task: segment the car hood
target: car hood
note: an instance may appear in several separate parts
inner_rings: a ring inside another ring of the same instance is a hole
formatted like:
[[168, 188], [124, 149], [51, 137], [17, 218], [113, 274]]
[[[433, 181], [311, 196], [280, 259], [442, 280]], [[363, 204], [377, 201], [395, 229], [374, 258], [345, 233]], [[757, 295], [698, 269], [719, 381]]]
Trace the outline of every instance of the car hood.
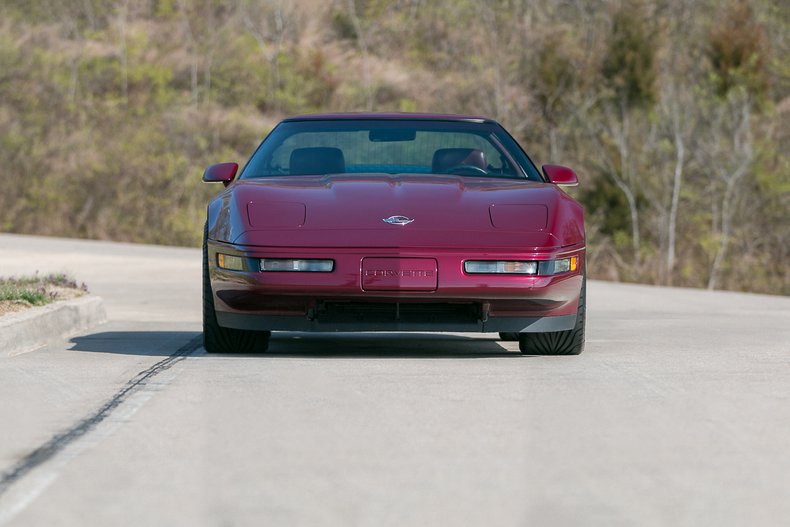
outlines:
[[[555, 248], [583, 241], [580, 206], [554, 185], [525, 180], [429, 175], [356, 174], [350, 175], [281, 177], [241, 180], [234, 183], [212, 203], [209, 209], [210, 238], [242, 245], [288, 247], [349, 247], [526, 248]], [[386, 223], [386, 219], [399, 216], [414, 220], [403, 225]]]

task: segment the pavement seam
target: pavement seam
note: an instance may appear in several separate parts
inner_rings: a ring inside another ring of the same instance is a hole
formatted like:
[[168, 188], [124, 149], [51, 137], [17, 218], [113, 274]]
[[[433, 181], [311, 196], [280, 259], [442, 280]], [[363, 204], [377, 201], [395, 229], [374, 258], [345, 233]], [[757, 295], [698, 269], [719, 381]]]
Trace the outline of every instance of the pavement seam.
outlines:
[[3, 472], [0, 478], [0, 497], [4, 494], [12, 485], [36, 468], [47, 462], [69, 445], [92, 431], [129, 397], [147, 384], [153, 377], [170, 368], [193, 352], [202, 346], [202, 334], [195, 337], [172, 354], [139, 373], [97, 410], [71, 427], [55, 435], [48, 441], [34, 450], [9, 469]]

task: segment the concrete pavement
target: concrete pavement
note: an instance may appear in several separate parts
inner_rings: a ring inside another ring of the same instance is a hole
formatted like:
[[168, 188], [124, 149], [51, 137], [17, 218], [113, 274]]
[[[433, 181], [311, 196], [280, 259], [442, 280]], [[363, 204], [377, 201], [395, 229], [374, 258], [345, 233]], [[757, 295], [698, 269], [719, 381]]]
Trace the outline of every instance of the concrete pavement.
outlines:
[[[0, 362], [0, 473], [0, 525], [745, 525], [785, 525], [790, 508], [790, 298], [590, 282], [587, 348], [579, 357], [521, 357], [515, 343], [501, 343], [490, 335], [396, 334], [315, 335], [275, 333], [269, 354], [253, 356], [209, 356], [193, 346], [199, 336], [200, 254], [195, 250], [0, 235], [0, 270], [27, 256], [67, 266], [106, 300], [110, 322], [86, 336]], [[52, 455], [11, 480], [5, 476], [25, 463], [36, 448], [53, 444]]]

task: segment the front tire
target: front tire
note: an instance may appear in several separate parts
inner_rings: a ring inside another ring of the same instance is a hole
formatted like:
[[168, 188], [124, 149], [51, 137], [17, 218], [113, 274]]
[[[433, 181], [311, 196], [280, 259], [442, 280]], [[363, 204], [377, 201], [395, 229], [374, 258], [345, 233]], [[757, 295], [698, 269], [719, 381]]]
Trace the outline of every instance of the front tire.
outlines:
[[218, 325], [209, 275], [207, 237], [208, 233], [207, 224], [204, 229], [203, 250], [203, 337], [205, 350], [209, 353], [246, 353], [265, 352], [268, 348], [271, 331], [254, 331], [223, 327]]
[[518, 340], [521, 353], [527, 355], [577, 355], [583, 352], [585, 340], [585, 327], [586, 309], [585, 305], [586, 289], [586, 276], [583, 280], [579, 300], [576, 323], [573, 329], [565, 331], [538, 333], [520, 333]]

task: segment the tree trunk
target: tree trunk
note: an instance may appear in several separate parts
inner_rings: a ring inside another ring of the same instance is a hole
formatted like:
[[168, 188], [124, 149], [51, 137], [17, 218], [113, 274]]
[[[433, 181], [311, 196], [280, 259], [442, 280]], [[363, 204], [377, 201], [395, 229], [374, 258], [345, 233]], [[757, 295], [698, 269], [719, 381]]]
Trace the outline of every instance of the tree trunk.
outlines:
[[623, 100], [620, 106], [621, 122], [621, 127], [618, 139], [618, 146], [620, 154], [620, 169], [621, 177], [615, 176], [615, 181], [626, 197], [629, 207], [632, 232], [632, 239], [633, 259], [635, 268], [639, 268], [641, 261], [640, 248], [641, 244], [639, 230], [639, 222], [636, 196], [633, 190], [628, 183], [631, 179], [632, 172], [631, 167], [630, 149], [628, 143], [628, 138], [630, 130], [630, 122], [628, 108]]
[[120, 16], [121, 50], [121, 55], [120, 59], [121, 65], [121, 94], [123, 105], [128, 105], [128, 56], [126, 32], [128, 9], [128, 2], [126, 1], [120, 11]]
[[347, 9], [356, 33], [363, 61], [363, 82], [365, 90], [366, 106], [367, 111], [373, 111], [374, 107], [374, 99], [372, 86], [371, 73], [369, 63], [369, 56], [366, 36], [363, 30], [361, 21], [357, 13], [354, 0], [347, 0]]
[[675, 261], [677, 218], [679, 199], [682, 182], [684, 164], [685, 160], [685, 147], [684, 140], [678, 125], [677, 120], [675, 120], [674, 127], [674, 133], [676, 156], [676, 160], [673, 178], [672, 194], [668, 225], [668, 238], [667, 259], [666, 263], [667, 271], [667, 285], [672, 285], [673, 279]]
[[746, 173], [753, 159], [753, 149], [750, 122], [750, 102], [747, 98], [743, 103], [741, 110], [741, 122], [733, 132], [733, 150], [736, 156], [741, 158], [734, 170], [723, 178], [726, 182], [725, 192], [721, 204], [721, 235], [719, 245], [710, 272], [707, 289], [712, 290], [718, 286], [718, 281], [721, 268], [726, 256], [731, 236], [731, 225], [734, 214], [734, 201], [736, 197], [736, 189], [738, 183]]

